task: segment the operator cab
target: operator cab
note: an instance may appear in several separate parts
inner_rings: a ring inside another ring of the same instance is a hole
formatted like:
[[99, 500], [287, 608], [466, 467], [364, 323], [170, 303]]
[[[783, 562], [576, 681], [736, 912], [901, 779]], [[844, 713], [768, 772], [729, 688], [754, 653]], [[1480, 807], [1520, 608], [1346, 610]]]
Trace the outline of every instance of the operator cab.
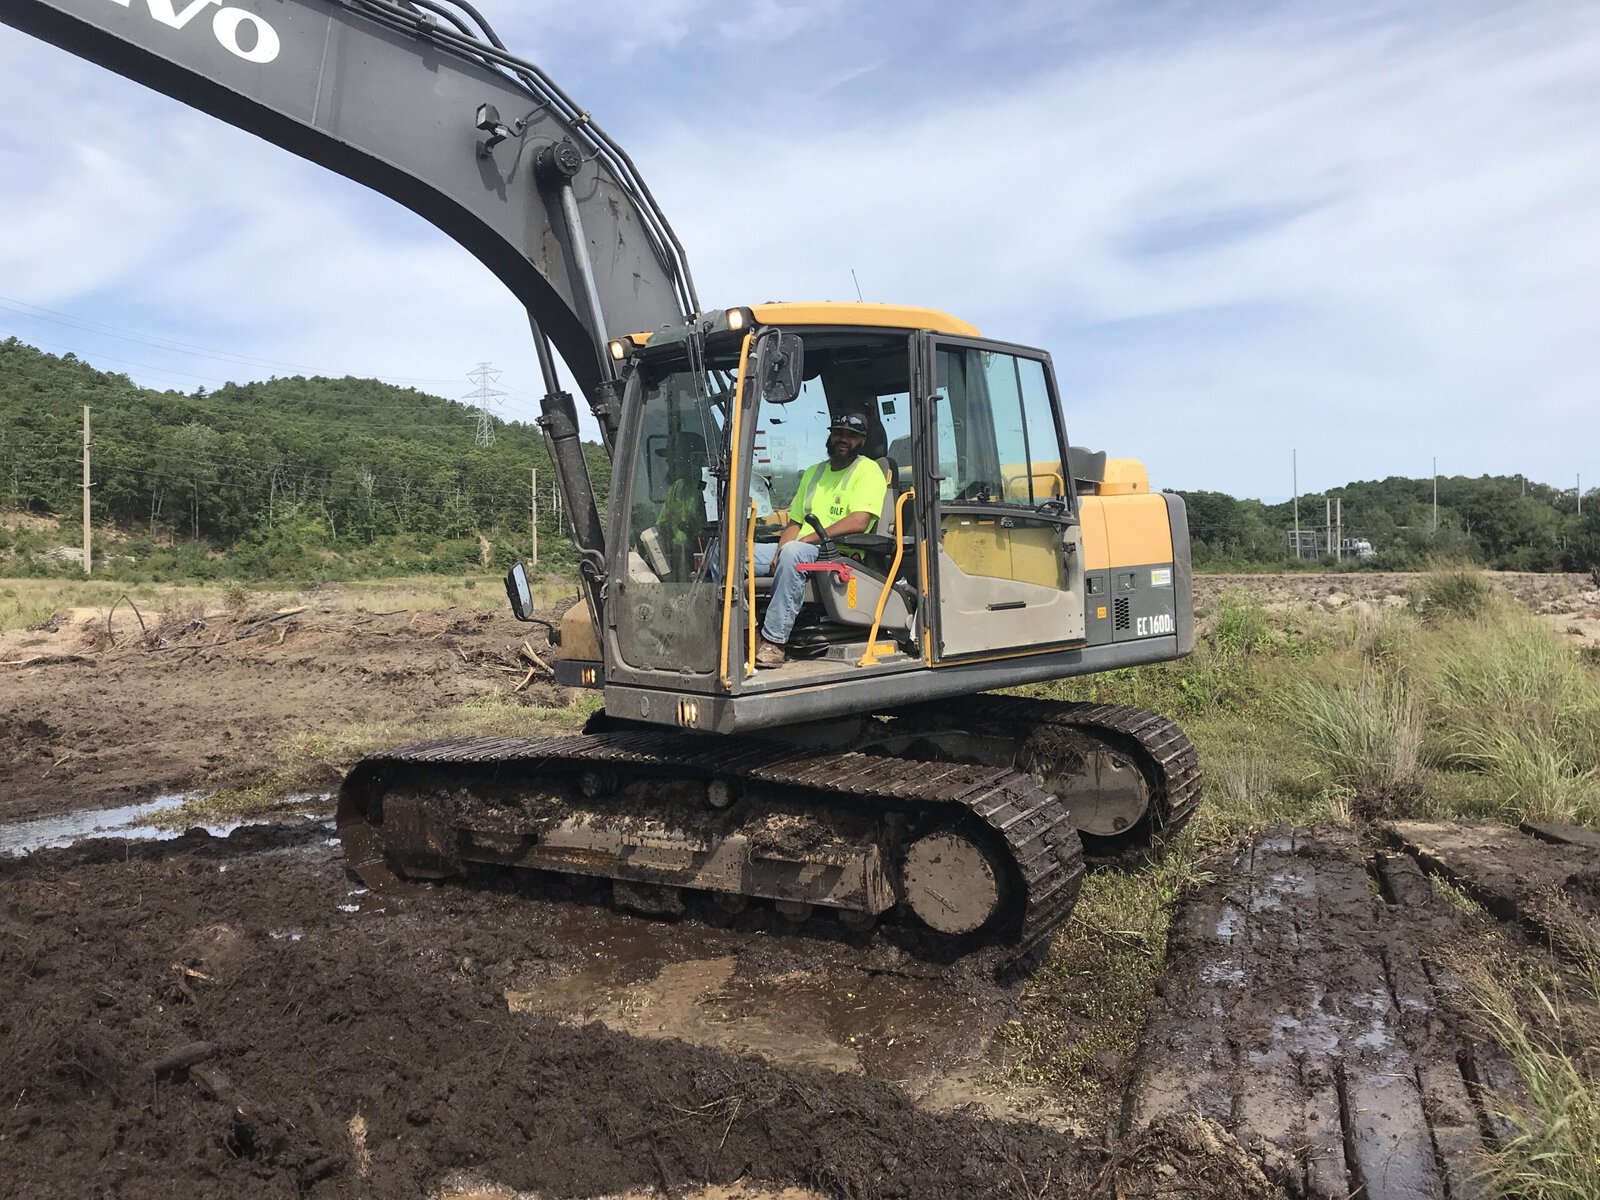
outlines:
[[[860, 304], [771, 305], [713, 313], [690, 324], [610, 344], [624, 364], [625, 389], [611, 484], [606, 592], [601, 607], [601, 668], [585, 675], [608, 688], [626, 688], [647, 709], [652, 691], [673, 697], [683, 725], [710, 727], [684, 695], [705, 695], [718, 728], [767, 725], [807, 710], [754, 703], [754, 698], [813, 688], [815, 699], [835, 683], [1081, 645], [1085, 636], [1082, 540], [1050, 362], [1042, 352], [981, 340], [973, 327], [934, 310]], [[869, 531], [839, 538], [812, 571], [785, 666], [756, 674], [753, 648], [773, 582], [751, 570], [754, 546], [777, 538], [805, 500], [796, 494], [805, 468], [824, 459], [829, 424], [842, 413], [862, 416], [868, 431], [861, 453], [886, 475], [885, 499]]]

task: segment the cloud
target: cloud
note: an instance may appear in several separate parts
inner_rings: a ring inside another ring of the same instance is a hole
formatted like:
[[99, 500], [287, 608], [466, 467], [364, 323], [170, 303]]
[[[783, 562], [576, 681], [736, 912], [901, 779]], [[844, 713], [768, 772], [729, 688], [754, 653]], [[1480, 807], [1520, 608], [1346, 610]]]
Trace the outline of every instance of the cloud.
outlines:
[[[853, 268], [867, 297], [947, 307], [998, 336], [1050, 349], [1066, 389], [1069, 423], [1080, 439], [1146, 457], [1161, 482], [1281, 495], [1289, 446], [1314, 486], [1396, 470], [1416, 473], [1436, 450], [1444, 468], [1567, 477], [1594, 409], [1588, 381], [1599, 328], [1600, 160], [1589, 148], [1600, 121], [1600, 10], [1578, 5], [1313, 5], [1307, 0], [1240, 7], [1024, 3], [997, 10], [761, 2], [732, 9], [692, 0], [599, 3], [491, 15], [508, 43], [547, 66], [631, 151], [685, 242], [707, 305], [777, 298], [854, 298]], [[460, 378], [480, 359], [495, 360], [522, 405], [541, 391], [521, 312], [485, 270], [435, 231], [383, 199], [99, 70], [0, 29], [0, 109], [13, 115], [0, 148], [0, 292], [46, 306], [265, 358], [395, 377]], [[166, 369], [238, 375], [229, 365], [166, 356]], [[103, 343], [110, 353], [157, 362], [155, 350]], [[74, 340], [76, 333], [38, 323], [37, 337]]]

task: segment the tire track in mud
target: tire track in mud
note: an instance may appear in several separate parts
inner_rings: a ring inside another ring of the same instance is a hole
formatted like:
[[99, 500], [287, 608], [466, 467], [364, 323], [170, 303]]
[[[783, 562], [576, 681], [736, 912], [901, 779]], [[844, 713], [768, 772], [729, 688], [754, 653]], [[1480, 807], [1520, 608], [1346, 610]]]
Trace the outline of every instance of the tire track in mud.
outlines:
[[1460, 987], [1438, 951], [1471, 936], [1485, 924], [1443, 902], [1411, 857], [1369, 852], [1349, 831], [1274, 829], [1217, 871], [1218, 878], [1183, 903], [1173, 926], [1166, 974], [1125, 1097], [1123, 1128], [1129, 1134], [1175, 1113], [1196, 1112], [1230, 1129], [1292, 1195], [1327, 1200], [1359, 1195], [1368, 1200], [1465, 1200], [1478, 1196], [1474, 1152], [1497, 1136], [1479, 1098], [1482, 1083], [1513, 1084], [1515, 1078], [1500, 1052], [1468, 1033], [1450, 1001]]

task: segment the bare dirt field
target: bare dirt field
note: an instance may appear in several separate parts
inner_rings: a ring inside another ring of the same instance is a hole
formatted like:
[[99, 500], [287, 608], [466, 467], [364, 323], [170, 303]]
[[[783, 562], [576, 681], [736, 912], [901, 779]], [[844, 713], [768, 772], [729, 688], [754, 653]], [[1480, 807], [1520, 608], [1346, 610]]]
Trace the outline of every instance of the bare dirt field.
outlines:
[[[796, 930], [768, 911], [660, 922], [612, 911], [605, 890], [567, 880], [508, 878], [494, 891], [442, 885], [405, 900], [366, 893], [347, 871], [319, 797], [272, 823], [135, 842], [80, 832], [146, 818], [109, 808], [182, 790], [291, 781], [316, 793], [366, 748], [441, 733], [575, 728], [585, 713], [524, 656], [548, 657], [543, 631], [492, 611], [363, 612], [307, 597], [302, 605], [156, 615], [84, 613], [0, 637], [0, 1159], [7, 1195], [764, 1198], [1097, 1196], [1455, 1198], [1484, 1195], [1478, 1153], [1508, 1136], [1486, 1094], [1519, 1086], [1514, 1069], [1474, 1025], [1454, 956], [1491, 945], [1510, 962], [1547, 963], [1551, 913], [1579, 914], [1578, 938], [1598, 944], [1600, 852], [1581, 831], [1402, 822], [1368, 829], [1276, 827], [1244, 844], [1207, 849], [1177, 907], [1157, 993], [1132, 1053], [1098, 1055], [1072, 1097], [1017, 1076], [1001, 1034], [1023, 1014], [1027, 978], [998, 981], [978, 960], [943, 966], [819, 917]], [[1225, 586], [1254, 590], [1268, 602], [1339, 607], [1407, 594], [1405, 576], [1201, 578], [1202, 608]], [[1563, 619], [1600, 614], [1581, 582], [1515, 577], [1504, 584]]]
[[[1201, 618], [1222, 592], [1237, 592], [1277, 609], [1311, 607], [1328, 613], [1349, 612], [1378, 613], [1386, 609], [1403, 608], [1423, 577], [1415, 574], [1363, 572], [1329, 574], [1281, 574], [1197, 575], [1194, 582], [1197, 611]], [[1483, 572], [1483, 578], [1540, 616], [1553, 630], [1588, 645], [1600, 645], [1600, 589], [1587, 574]]]

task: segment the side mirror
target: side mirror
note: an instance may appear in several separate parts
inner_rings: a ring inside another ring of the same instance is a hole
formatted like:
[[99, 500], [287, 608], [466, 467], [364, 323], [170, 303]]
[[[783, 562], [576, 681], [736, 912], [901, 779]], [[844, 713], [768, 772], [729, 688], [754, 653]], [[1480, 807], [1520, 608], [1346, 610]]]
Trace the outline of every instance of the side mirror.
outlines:
[[802, 339], [798, 335], [777, 333], [773, 331], [764, 337], [758, 359], [763, 401], [784, 406], [793, 401], [800, 393], [804, 376], [804, 356]]
[[534, 605], [530, 585], [524, 564], [518, 560], [509, 570], [504, 581], [511, 609], [518, 621], [533, 622]]

